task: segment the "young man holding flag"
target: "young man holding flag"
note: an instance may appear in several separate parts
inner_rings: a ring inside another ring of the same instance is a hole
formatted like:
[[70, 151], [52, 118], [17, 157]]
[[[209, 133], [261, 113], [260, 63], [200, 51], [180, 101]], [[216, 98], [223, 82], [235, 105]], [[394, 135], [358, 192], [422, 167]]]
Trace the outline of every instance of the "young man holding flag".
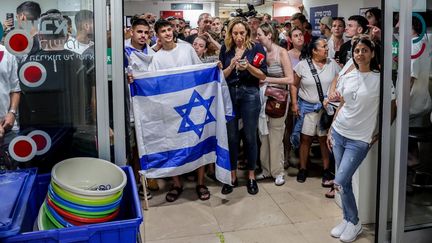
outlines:
[[[192, 46], [186, 43], [174, 43], [174, 37], [173, 28], [170, 22], [160, 19], [155, 24], [154, 28], [158, 38], [162, 47], [153, 57], [152, 63], [149, 68], [150, 71], [155, 71], [172, 68], [185, 66], [202, 63], [196, 53]], [[198, 177], [196, 190], [200, 200], [208, 200], [210, 197], [210, 193], [208, 189], [204, 184], [204, 179], [205, 167], [201, 166], [197, 170]], [[172, 176], [174, 184], [166, 196], [167, 202], [172, 202], [178, 199], [183, 190], [179, 175]]]

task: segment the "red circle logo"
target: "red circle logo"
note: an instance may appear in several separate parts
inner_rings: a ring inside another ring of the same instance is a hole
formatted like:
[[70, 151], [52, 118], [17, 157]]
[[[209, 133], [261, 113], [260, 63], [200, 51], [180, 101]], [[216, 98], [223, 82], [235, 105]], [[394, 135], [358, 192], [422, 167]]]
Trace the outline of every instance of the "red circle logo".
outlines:
[[45, 132], [41, 130], [37, 130], [30, 132], [27, 136], [32, 139], [35, 143], [37, 148], [36, 155], [41, 155], [45, 153], [50, 149], [52, 142], [50, 136]]
[[25, 35], [21, 34], [17, 33], [19, 34], [16, 34], [11, 37], [9, 42], [10, 48], [17, 52], [23, 52], [29, 45], [27, 37]]
[[12, 31], [8, 33], [8, 34], [5, 38], [4, 44], [7, 49], [11, 54], [16, 55], [21, 55], [28, 54], [31, 50], [33, 46], [33, 38], [26, 31], [18, 29], [16, 29]]
[[25, 85], [33, 88], [41, 86], [45, 81], [47, 75], [45, 67], [39, 63], [35, 62], [30, 62], [26, 63], [20, 68], [19, 73], [19, 77], [21, 82]]
[[19, 162], [26, 162], [30, 160], [36, 155], [37, 147], [35, 142], [30, 138], [26, 136], [19, 136], [15, 138], [10, 142], [8, 150], [11, 157], [15, 160]]

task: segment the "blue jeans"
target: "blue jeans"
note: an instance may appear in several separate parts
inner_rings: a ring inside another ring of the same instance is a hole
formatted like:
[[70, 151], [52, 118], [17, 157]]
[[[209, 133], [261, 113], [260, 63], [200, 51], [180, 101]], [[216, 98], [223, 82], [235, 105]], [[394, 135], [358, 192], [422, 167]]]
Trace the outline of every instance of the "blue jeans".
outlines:
[[334, 184], [336, 188], [339, 192], [342, 200], [343, 214], [345, 220], [355, 225], [359, 222], [358, 211], [352, 187], [352, 177], [357, 169], [368, 153], [369, 148], [369, 144], [363, 141], [349, 139], [341, 135], [332, 128], [331, 135], [332, 137], [333, 151], [337, 168]]
[[257, 134], [259, 113], [261, 108], [259, 92], [259, 88], [257, 87], [239, 85], [241, 86], [230, 86], [229, 88], [235, 114], [235, 118], [227, 123], [227, 129], [229, 150], [230, 154], [231, 170], [236, 170], [237, 168], [238, 151], [240, 144], [240, 132], [238, 124], [239, 119], [242, 118], [244, 139], [243, 141], [245, 154], [247, 159], [247, 170], [255, 170], [258, 153]]

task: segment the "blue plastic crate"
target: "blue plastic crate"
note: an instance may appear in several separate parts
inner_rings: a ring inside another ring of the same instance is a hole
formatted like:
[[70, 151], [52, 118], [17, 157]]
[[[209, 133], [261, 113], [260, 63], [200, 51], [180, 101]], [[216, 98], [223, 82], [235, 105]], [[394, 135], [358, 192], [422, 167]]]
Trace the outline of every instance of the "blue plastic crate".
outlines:
[[80, 242], [101, 243], [113, 243], [122, 242], [120, 243], [136, 242], [139, 231], [139, 227], [143, 219], [141, 208], [134, 177], [131, 167], [122, 167], [126, 174], [128, 181], [123, 193], [123, 198], [121, 203], [119, 215], [116, 221], [61, 229], [42, 231], [36, 231], [32, 232], [34, 223], [37, 217], [39, 209], [45, 198], [51, 178], [50, 174], [39, 175], [36, 180], [28, 202], [26, 214], [23, 224], [21, 228], [23, 233], [7, 238], [1, 240], [5, 243], [15, 242], [26, 243]]

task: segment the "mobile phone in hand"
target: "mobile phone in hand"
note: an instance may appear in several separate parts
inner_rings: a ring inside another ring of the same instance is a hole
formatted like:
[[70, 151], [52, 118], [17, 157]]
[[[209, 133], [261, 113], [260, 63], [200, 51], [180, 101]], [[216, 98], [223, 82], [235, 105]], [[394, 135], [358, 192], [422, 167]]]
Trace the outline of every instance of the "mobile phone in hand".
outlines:
[[14, 27], [14, 14], [12, 13], [6, 13], [6, 20], [11, 20], [12, 26], [11, 24], [10, 28]]

